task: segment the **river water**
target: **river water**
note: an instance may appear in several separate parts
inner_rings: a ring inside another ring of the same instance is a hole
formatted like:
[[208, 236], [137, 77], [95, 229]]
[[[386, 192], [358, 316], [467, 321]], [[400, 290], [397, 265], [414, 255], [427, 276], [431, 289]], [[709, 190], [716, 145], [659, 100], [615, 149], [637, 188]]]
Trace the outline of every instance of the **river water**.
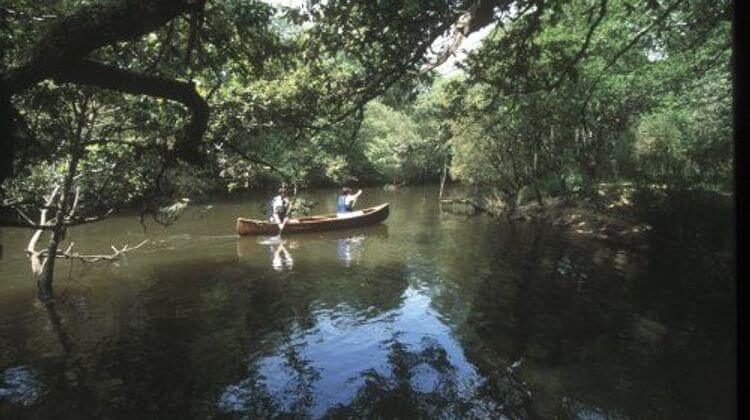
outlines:
[[[150, 241], [118, 262], [90, 264], [58, 262], [55, 284], [57, 299], [51, 306], [38, 303], [24, 252], [28, 231], [0, 230], [0, 418], [416, 418], [731, 418], [736, 414], [735, 373], [736, 332], [734, 278], [677, 245], [631, 248], [577, 238], [543, 225], [511, 224], [482, 215], [467, 218], [439, 211], [435, 187], [414, 187], [391, 192], [367, 188], [358, 207], [391, 202], [391, 214], [383, 224], [354, 230], [287, 236], [281, 244], [236, 236], [233, 225], [237, 216], [260, 217], [263, 198], [250, 197], [193, 206], [169, 229], [151, 223], [145, 232], [135, 216], [121, 216], [73, 230], [69, 238], [80, 252], [105, 252], [110, 246]], [[318, 190], [305, 195], [316, 202], [315, 214], [334, 210], [334, 190]]]

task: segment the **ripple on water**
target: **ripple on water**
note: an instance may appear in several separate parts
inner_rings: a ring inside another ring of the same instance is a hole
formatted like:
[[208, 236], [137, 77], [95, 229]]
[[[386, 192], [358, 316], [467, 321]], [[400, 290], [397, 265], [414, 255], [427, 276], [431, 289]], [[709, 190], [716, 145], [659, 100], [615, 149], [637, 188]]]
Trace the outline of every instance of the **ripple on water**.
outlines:
[[24, 406], [31, 406], [40, 400], [45, 395], [45, 388], [43, 384], [36, 374], [28, 366], [17, 366], [4, 370], [0, 375], [0, 400], [6, 400], [12, 404]]

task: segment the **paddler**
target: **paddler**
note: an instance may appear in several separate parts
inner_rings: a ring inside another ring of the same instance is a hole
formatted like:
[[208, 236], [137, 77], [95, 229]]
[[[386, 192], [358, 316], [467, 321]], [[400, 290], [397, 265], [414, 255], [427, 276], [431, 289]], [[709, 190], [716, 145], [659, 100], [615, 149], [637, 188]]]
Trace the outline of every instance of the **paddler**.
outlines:
[[351, 189], [347, 187], [342, 187], [340, 195], [337, 196], [336, 205], [336, 210], [337, 214], [344, 214], [352, 212], [354, 205], [356, 201], [362, 193], [361, 188], [357, 193], [353, 194]]
[[271, 199], [269, 203], [268, 215], [269, 221], [273, 222], [281, 227], [289, 212], [290, 203], [288, 190], [284, 187], [278, 189], [278, 194]]

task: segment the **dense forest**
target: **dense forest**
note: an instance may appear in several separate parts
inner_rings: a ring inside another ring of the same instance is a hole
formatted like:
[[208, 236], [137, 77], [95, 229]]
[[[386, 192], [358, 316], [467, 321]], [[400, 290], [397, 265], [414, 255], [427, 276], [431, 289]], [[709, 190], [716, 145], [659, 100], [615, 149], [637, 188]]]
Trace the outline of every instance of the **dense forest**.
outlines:
[[[38, 232], [28, 250], [40, 279], [50, 282], [55, 255], [66, 256], [58, 247], [68, 227], [98, 221], [124, 207], [137, 207], [144, 217], [185, 198], [195, 199], [210, 193], [274, 188], [283, 183], [296, 187], [439, 182], [443, 176], [512, 203], [562, 196], [578, 199], [596, 194], [602, 184], [729, 192], [732, 188], [731, 2], [707, 0], [546, 0], [312, 1], [299, 5], [256, 1], [156, 0], [5, 0], [0, 2], [0, 112], [2, 225], [27, 227]], [[482, 29], [488, 35], [447, 75], [436, 70], [456, 53], [464, 39]], [[35, 245], [44, 231], [52, 232], [48, 246], [37, 252]]]

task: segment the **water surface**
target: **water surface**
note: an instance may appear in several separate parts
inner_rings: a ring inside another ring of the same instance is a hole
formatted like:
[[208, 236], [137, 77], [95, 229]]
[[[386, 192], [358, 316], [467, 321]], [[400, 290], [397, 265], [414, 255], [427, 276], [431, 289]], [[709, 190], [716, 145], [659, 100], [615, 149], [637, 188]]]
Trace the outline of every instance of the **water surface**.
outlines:
[[[261, 197], [194, 206], [169, 229], [150, 224], [146, 232], [132, 215], [74, 229], [70, 238], [82, 252], [107, 250], [110, 244], [151, 242], [112, 264], [58, 263], [55, 284], [58, 297], [52, 306], [39, 304], [23, 253], [28, 233], [22, 230], [0, 230], [3, 252], [0, 268], [0, 418], [267, 418], [271, 417], [526, 418], [730, 418], [734, 416], [735, 323], [733, 274], [719, 271], [709, 257], [678, 246], [648, 246], [638, 249], [575, 238], [545, 226], [508, 224], [485, 216], [463, 217], [440, 212], [433, 186], [395, 191], [366, 190], [358, 206], [391, 202], [391, 215], [383, 224], [360, 229], [290, 236], [280, 243], [262, 244], [263, 238], [238, 238], [233, 231], [236, 216], [260, 217]], [[317, 201], [316, 214], [333, 211], [335, 192], [320, 189], [306, 196]]]

